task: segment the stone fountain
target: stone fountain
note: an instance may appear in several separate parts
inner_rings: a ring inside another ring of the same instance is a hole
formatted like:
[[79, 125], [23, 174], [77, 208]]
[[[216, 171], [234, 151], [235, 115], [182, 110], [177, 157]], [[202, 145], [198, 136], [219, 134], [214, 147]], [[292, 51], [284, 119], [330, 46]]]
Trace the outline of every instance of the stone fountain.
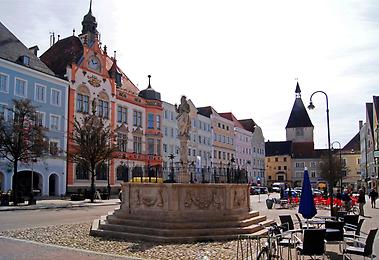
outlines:
[[179, 130], [181, 163], [183, 167], [178, 177], [178, 183], [136, 183], [130, 182], [122, 184], [122, 201], [120, 209], [98, 219], [94, 220], [89, 235], [138, 240], [164, 242], [179, 242], [210, 241], [235, 239], [242, 234], [258, 234], [265, 233], [264, 226], [270, 225], [272, 221], [267, 220], [265, 216], [261, 216], [258, 211], [250, 211], [250, 199], [249, 186], [245, 184], [229, 184], [225, 183], [207, 184], [201, 184], [189, 183], [190, 177], [188, 170], [188, 160], [187, 153], [189, 132], [191, 125], [191, 120], [189, 115], [190, 107], [183, 95], [180, 106], [176, 108], [178, 114], [177, 118]]

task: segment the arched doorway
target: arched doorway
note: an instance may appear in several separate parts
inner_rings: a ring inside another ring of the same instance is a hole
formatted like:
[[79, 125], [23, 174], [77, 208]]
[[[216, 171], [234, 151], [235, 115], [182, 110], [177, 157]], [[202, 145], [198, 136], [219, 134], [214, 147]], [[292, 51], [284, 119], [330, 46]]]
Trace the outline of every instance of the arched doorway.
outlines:
[[39, 192], [35, 192], [36, 195], [40, 194], [42, 190], [42, 186], [40, 174], [37, 172], [33, 172], [33, 180], [32, 177], [32, 171], [20, 171], [13, 176], [13, 190], [17, 190], [18, 196], [30, 196], [31, 190], [32, 185], [33, 185], [33, 189], [34, 191], [39, 190]]
[[59, 185], [58, 187], [59, 181], [58, 176], [55, 174], [51, 174], [49, 177], [49, 196], [56, 196], [60, 195], [58, 193], [58, 189]]

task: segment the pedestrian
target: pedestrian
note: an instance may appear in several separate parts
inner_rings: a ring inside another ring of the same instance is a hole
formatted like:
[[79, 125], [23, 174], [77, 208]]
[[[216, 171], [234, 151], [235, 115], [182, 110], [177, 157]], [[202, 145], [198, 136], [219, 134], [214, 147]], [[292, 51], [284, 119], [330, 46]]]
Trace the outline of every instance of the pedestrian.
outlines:
[[358, 201], [357, 201], [359, 205], [359, 214], [360, 216], [364, 216], [364, 205], [366, 202], [365, 198], [365, 194], [363, 190], [364, 189], [359, 189], [358, 194]]
[[280, 198], [281, 200], [284, 199], [284, 191], [283, 187], [280, 187]]
[[291, 204], [292, 198], [292, 192], [290, 184], [288, 187], [288, 198], [289, 204]]
[[375, 187], [373, 187], [370, 192], [369, 195], [369, 196], [371, 200], [371, 202], [372, 208], [376, 208], [376, 200], [378, 197], [378, 192], [377, 192]]
[[346, 211], [348, 212], [350, 209], [351, 202], [351, 198], [349, 194], [347, 189], [345, 188], [341, 197], [343, 203]]

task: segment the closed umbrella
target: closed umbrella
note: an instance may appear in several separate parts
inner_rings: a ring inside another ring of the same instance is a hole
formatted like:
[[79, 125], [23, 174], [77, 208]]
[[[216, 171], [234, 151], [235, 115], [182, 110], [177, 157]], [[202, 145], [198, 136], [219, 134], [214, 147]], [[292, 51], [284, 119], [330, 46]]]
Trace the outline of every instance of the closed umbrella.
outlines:
[[301, 195], [300, 199], [300, 203], [298, 212], [307, 220], [313, 218], [317, 213], [317, 209], [316, 209], [313, 197], [312, 190], [307, 168], [305, 168], [304, 171], [304, 176]]

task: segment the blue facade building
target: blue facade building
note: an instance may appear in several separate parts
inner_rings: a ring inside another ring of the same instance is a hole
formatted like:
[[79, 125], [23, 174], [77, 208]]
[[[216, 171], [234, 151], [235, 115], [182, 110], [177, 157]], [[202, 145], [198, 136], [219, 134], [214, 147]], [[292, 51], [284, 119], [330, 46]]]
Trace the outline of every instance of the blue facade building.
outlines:
[[18, 172], [14, 177], [12, 163], [0, 157], [0, 190], [7, 191], [13, 188], [16, 184], [19, 189], [23, 189], [25, 195], [33, 188], [39, 195], [46, 196], [57, 196], [65, 194], [66, 190], [66, 159], [65, 154], [67, 143], [68, 87], [70, 83], [57, 77], [37, 56], [38, 47], [36, 46], [29, 49], [25, 46], [0, 22], [0, 115], [9, 120], [12, 119], [12, 115], [7, 108], [13, 106], [12, 99], [27, 99], [31, 100], [33, 105], [37, 107], [37, 123], [47, 128], [45, 134], [49, 142], [49, 148], [45, 153], [43, 157], [39, 158], [34, 162], [24, 162], [19, 164], [18, 168]]

